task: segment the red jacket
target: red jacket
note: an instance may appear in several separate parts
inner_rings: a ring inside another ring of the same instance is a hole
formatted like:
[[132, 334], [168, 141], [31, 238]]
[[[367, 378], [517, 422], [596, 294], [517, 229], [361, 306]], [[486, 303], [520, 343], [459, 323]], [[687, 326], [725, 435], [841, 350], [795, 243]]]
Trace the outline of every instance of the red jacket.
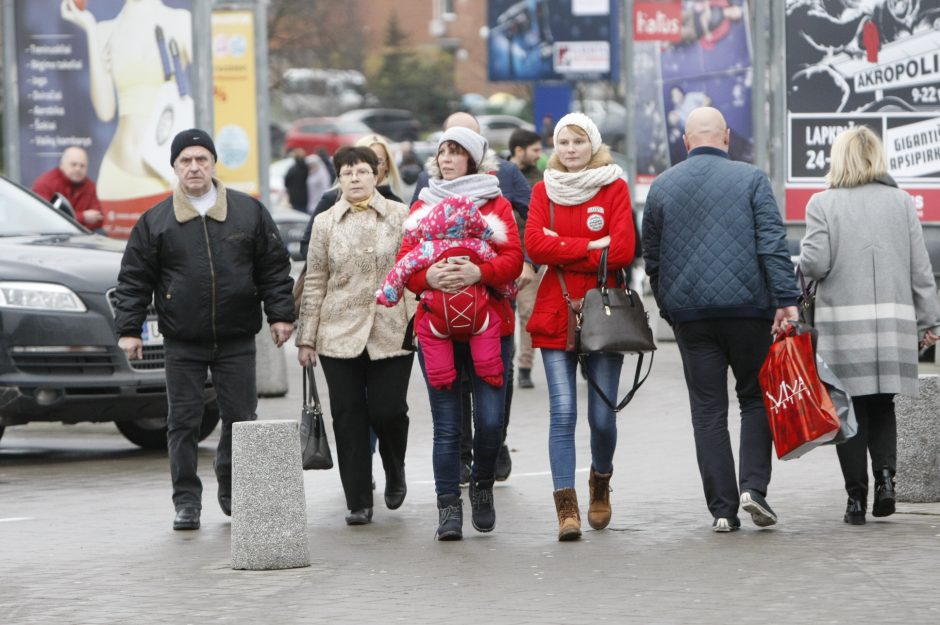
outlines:
[[81, 183], [74, 183], [57, 167], [40, 175], [33, 183], [32, 190], [38, 195], [50, 201], [55, 193], [59, 193], [68, 199], [72, 206], [79, 222], [89, 228], [95, 228], [100, 227], [101, 223], [91, 226], [85, 221], [85, 211], [90, 210], [101, 211], [95, 184], [91, 179], [86, 177]]
[[[506, 225], [506, 242], [501, 244], [491, 243], [497, 257], [479, 265], [482, 274], [481, 281], [484, 285], [491, 286], [497, 289], [513, 282], [521, 273], [523, 262], [523, 254], [510, 202], [504, 196], [497, 196], [481, 207], [480, 212], [484, 215], [493, 214], [499, 217]], [[489, 301], [498, 314], [501, 322], [500, 336], [513, 336], [515, 327], [515, 319], [510, 300], [503, 298], [494, 297]], [[407, 283], [408, 289], [419, 295], [428, 288], [425, 269], [414, 273]], [[396, 261], [406, 255], [414, 246], [403, 244], [398, 253]], [[416, 326], [424, 314], [420, 305], [416, 313]], [[419, 200], [411, 208], [412, 213], [424, 206], [423, 202]]]
[[[597, 272], [602, 249], [588, 251], [587, 244], [608, 234], [612, 238], [608, 254], [608, 284], [616, 284], [615, 271], [629, 266], [633, 259], [635, 247], [635, 234], [628, 186], [621, 178], [601, 188], [593, 198], [581, 204], [572, 206], [554, 205], [554, 226], [550, 226], [550, 204], [543, 182], [537, 183], [533, 189], [525, 232], [526, 252], [535, 264], [549, 266], [539, 286], [532, 315], [526, 327], [532, 338], [533, 346], [538, 348], [565, 349], [567, 328], [567, 306], [555, 268], [561, 266], [571, 299], [581, 298], [587, 290], [596, 286]], [[555, 231], [559, 236], [547, 236], [542, 227]]]

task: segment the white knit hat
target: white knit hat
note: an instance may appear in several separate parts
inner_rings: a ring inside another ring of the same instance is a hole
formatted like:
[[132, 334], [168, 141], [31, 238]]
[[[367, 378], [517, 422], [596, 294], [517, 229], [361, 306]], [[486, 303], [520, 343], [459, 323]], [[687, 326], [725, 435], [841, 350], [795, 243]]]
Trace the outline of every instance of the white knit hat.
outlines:
[[554, 130], [554, 143], [557, 144], [560, 131], [567, 126], [571, 125], [576, 126], [585, 131], [591, 143], [592, 154], [596, 154], [602, 144], [601, 135], [595, 123], [586, 115], [582, 113], [577, 112], [564, 115], [557, 123]]
[[453, 127], [446, 130], [441, 136], [438, 143], [438, 149], [444, 143], [448, 141], [452, 141], [462, 146], [469, 154], [478, 167], [480, 166], [488, 148], [488, 144], [485, 138], [472, 130], [462, 127]]

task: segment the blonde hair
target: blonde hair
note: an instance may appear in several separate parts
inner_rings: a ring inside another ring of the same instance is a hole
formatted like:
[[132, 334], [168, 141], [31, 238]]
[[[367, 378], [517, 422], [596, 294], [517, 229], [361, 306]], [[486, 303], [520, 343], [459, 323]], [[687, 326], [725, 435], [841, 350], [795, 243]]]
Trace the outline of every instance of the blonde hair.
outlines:
[[830, 188], [854, 187], [870, 183], [879, 177], [887, 174], [887, 164], [881, 140], [869, 127], [862, 125], [844, 131], [837, 136], [833, 143], [830, 156], [831, 160], [830, 170], [826, 175], [826, 180]]
[[392, 190], [397, 196], [401, 196], [401, 180], [396, 162], [395, 161], [395, 156], [389, 145], [388, 139], [378, 134], [369, 134], [359, 139], [355, 144], [358, 147], [371, 147], [377, 144], [382, 146], [385, 153], [387, 176], [389, 184]]
[[[613, 163], [614, 162], [608, 146], [602, 143], [597, 152], [593, 154], [585, 169], [592, 169], [602, 167]], [[568, 170], [561, 162], [556, 151], [552, 153], [546, 165], [549, 168], [564, 172], [568, 172]], [[571, 125], [566, 125], [565, 128], [574, 133], [585, 138], [589, 138], [588, 134], [579, 126]]]

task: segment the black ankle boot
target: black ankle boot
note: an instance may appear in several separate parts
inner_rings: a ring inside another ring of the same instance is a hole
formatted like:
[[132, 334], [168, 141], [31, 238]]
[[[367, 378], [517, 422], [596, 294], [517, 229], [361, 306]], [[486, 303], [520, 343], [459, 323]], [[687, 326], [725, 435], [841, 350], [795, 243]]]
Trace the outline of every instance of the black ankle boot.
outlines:
[[463, 521], [462, 512], [462, 501], [459, 495], [453, 494], [438, 495], [437, 501], [439, 512], [439, 525], [436, 535], [436, 539], [442, 541], [454, 541], [462, 539], [462, 525]]
[[895, 483], [891, 469], [883, 469], [875, 477], [875, 492], [872, 513], [873, 517], [884, 517], [892, 515], [896, 509], [896, 504]]
[[866, 516], [864, 500], [850, 496], [847, 501], [847, 505], [844, 517], [844, 522], [853, 525], [863, 525], [866, 523], [865, 514]]
[[469, 487], [469, 497], [471, 505], [472, 515], [472, 524], [475, 529], [480, 532], [489, 532], [493, 530], [495, 526], [496, 518], [493, 497], [493, 481], [484, 482], [471, 481]]

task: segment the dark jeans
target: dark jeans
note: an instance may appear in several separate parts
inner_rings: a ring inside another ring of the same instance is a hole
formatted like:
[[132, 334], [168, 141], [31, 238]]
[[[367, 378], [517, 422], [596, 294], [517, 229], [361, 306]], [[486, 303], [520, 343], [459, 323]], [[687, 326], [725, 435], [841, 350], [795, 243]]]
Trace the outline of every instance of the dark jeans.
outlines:
[[197, 473], [198, 439], [204, 411], [207, 372], [211, 371], [212, 382], [217, 394], [222, 424], [222, 428], [214, 465], [220, 490], [231, 491], [231, 448], [232, 422], [256, 420], [257, 397], [255, 371], [255, 337], [225, 339], [219, 343], [178, 341], [169, 339], [165, 341], [167, 391], [169, 404], [167, 441], [173, 491], [173, 501], [177, 510], [183, 507], [201, 507], [202, 485]]
[[[472, 479], [485, 482], [494, 480], [496, 458], [502, 442], [504, 413], [506, 404], [506, 386], [496, 388], [483, 381], [473, 371], [468, 344], [457, 342], [454, 347], [457, 380], [461, 380], [464, 371], [469, 372], [469, 383], [473, 397], [473, 419], [474, 423]], [[463, 410], [460, 383], [450, 390], [438, 390], [428, 383], [425, 374], [433, 423], [433, 467], [437, 494], [459, 494], [460, 449]], [[513, 347], [513, 336], [501, 337], [501, 354], [504, 365], [507, 369], [511, 366]], [[424, 359], [419, 344], [418, 357], [424, 372]]]
[[407, 392], [413, 361], [413, 354], [397, 357], [373, 360], [364, 352], [355, 358], [333, 358], [320, 355], [319, 359], [327, 382], [339, 470], [348, 510], [356, 510], [373, 506], [372, 475], [372, 457], [369, 428], [377, 435], [380, 454], [386, 474], [404, 465], [409, 426]]
[[[741, 490], [754, 490], [765, 497], [771, 474], [772, 438], [757, 376], [772, 342], [770, 320], [725, 318], [676, 324], [675, 332], [688, 388], [698, 463], [708, 508], [715, 518], [736, 518], [739, 505], [739, 484]], [[736, 381], [735, 389], [741, 410], [739, 483], [735, 475], [734, 459], [728, 428], [728, 412], [727, 373], [730, 366]]]
[[[461, 463], [465, 465], [471, 465], [473, 456], [473, 406], [471, 388], [466, 369], [458, 381], [461, 386], [462, 430], [460, 448]], [[513, 342], [509, 363], [504, 372], [505, 402], [505, 408], [501, 439], [501, 444], [505, 444], [508, 432], [514, 384], [514, 370], [512, 364], [515, 353], [515, 346]]]
[[836, 447], [847, 493], [851, 496], [867, 502], [868, 484], [867, 456], [870, 452], [872, 472], [877, 476], [884, 469], [889, 469], [893, 477], [896, 467], [897, 429], [893, 394], [875, 394], [853, 397], [852, 401], [858, 423], [858, 431], [854, 437]]

